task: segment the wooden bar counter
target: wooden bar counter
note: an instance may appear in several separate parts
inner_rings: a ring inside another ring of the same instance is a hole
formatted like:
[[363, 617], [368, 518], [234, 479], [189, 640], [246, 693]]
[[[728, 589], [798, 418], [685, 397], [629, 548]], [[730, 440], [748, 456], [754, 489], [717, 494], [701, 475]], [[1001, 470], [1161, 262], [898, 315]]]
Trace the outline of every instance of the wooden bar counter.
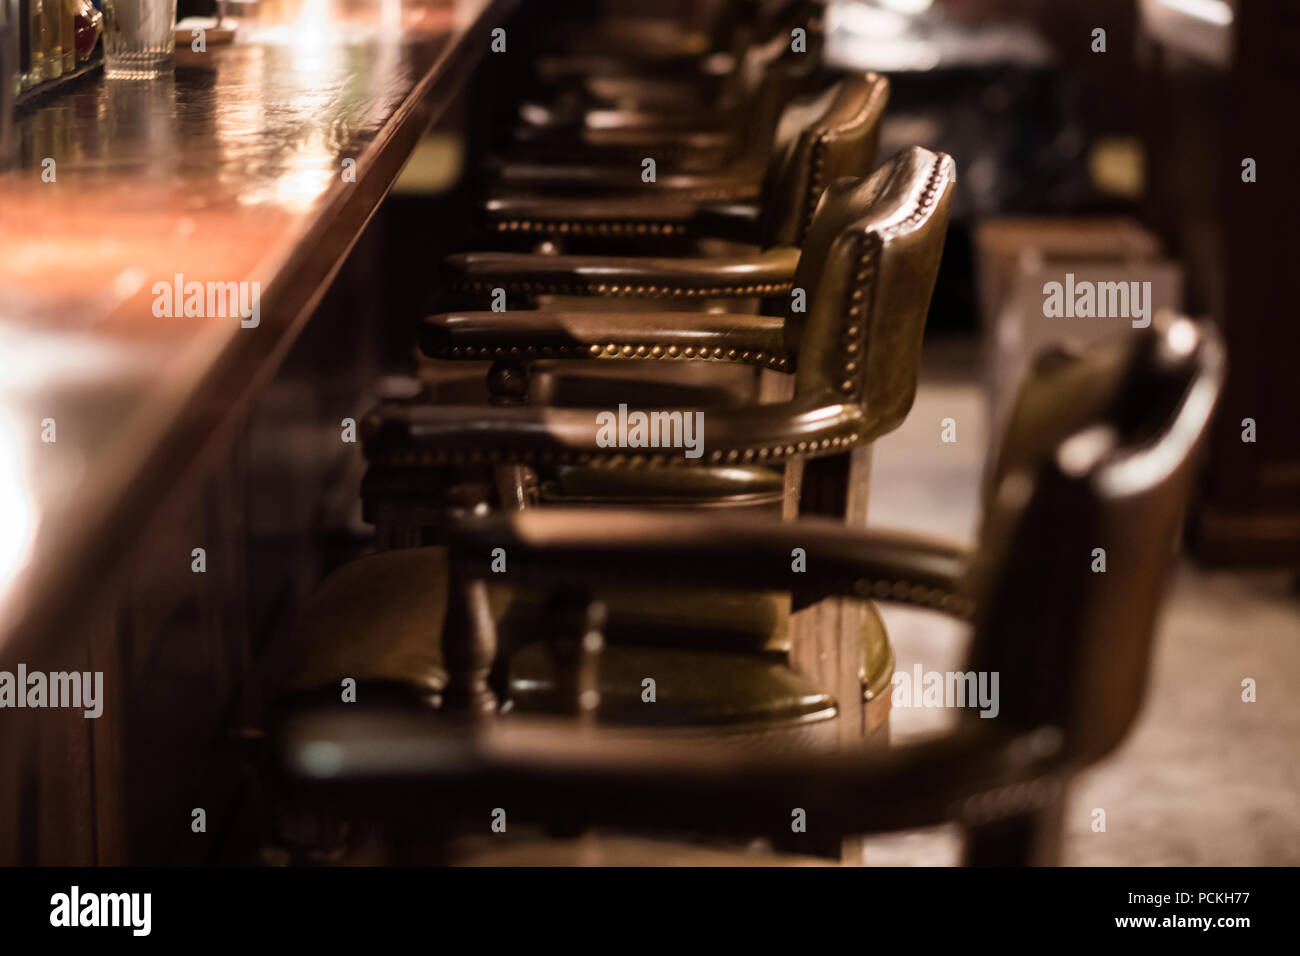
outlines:
[[[194, 510], [195, 495], [227, 466], [249, 408], [271, 380], [424, 131], [458, 98], [515, 0], [271, 0], [240, 24], [234, 44], [178, 50], [173, 74], [149, 81], [91, 78], [17, 116], [15, 162], [0, 175], [0, 668], [103, 670], [107, 686], [104, 716], [0, 708], [0, 862], [110, 862], [211, 859], [213, 848], [142, 850], [127, 818], [174, 812], [185, 786], [159, 797], [161, 768], [131, 754], [162, 748], [137, 741], [162, 726], [191, 720], [196, 728], [228, 724], [247, 642], [216, 634], [205, 649], [203, 720], [146, 702], [154, 663], [137, 635], [173, 627], [165, 621], [141, 624], [158, 601], [124, 596], [130, 566], [167, 540], [167, 515]], [[205, 599], [219, 622], [238, 618], [239, 581]], [[188, 785], [210, 754], [157, 758]], [[221, 544], [208, 537], [208, 581], [247, 572], [217, 559]], [[188, 833], [198, 837], [187, 805], [177, 827], [154, 822], [157, 833]], [[176, 573], [191, 575], [189, 541], [176, 541]], [[257, 303], [243, 317], [220, 297], [241, 292]], [[238, 508], [210, 522], [237, 538]], [[121, 621], [130, 605], [137, 637], [124, 638]], [[185, 305], [197, 282], [205, 294]], [[221, 510], [210, 494], [200, 508]], [[205, 816], [219, 815], [216, 796]]]

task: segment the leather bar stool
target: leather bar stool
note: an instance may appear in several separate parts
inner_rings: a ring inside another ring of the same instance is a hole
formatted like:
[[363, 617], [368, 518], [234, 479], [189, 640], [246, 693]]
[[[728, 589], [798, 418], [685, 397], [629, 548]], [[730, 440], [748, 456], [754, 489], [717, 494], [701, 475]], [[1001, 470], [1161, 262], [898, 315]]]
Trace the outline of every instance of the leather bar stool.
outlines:
[[[423, 400], [384, 402], [363, 419], [363, 434], [370, 469], [364, 486], [367, 518], [379, 526], [380, 541], [420, 541], [422, 516], [437, 515], [436, 493], [447, 468], [497, 466], [499, 504], [565, 496], [568, 484], [589, 501], [601, 485], [611, 489], [606, 501], [718, 506], [753, 497], [760, 487], [769, 502], [798, 497], [802, 459], [845, 456], [901, 423], [913, 399], [928, 302], [940, 261], [955, 170], [951, 158], [915, 147], [900, 154], [866, 180], [841, 179], [826, 190], [809, 227], [792, 282], [806, 293], [806, 312], [788, 302], [784, 315], [527, 311], [449, 313], [429, 318], [423, 325], [421, 347], [430, 357], [454, 361], [498, 359], [491, 381], [497, 406], [435, 405]], [[660, 388], [638, 396], [632, 380], [605, 387], [592, 407], [524, 405], [529, 364], [554, 360], [625, 364], [632, 373], [648, 363], [713, 363], [765, 368], [793, 377], [792, 398], [771, 404], [714, 407], [704, 412], [708, 433], [700, 458], [685, 458], [682, 449], [605, 448], [598, 442], [598, 413], [642, 398], [650, 409], [668, 409], [674, 403]], [[530, 470], [541, 478], [539, 492], [523, 486]]]
[[[402, 846], [419, 848], [421, 862], [446, 861], [455, 838], [488, 832], [485, 807], [508, 807], [511, 837], [493, 837], [498, 853], [513, 846], [515, 861], [598, 854], [609, 862], [645, 861], [646, 845], [626, 841], [517, 839], [532, 824], [573, 833], [597, 826], [625, 833], [686, 832], [741, 839], [789, 829], [793, 807], [804, 812], [809, 844], [825, 833], [870, 833], [949, 822], [963, 826], [969, 864], [1024, 865], [1056, 862], [1063, 804], [1070, 778], [1115, 749], [1128, 733], [1142, 702], [1159, 604], [1204, 436], [1223, 383], [1223, 353], [1212, 329], [1163, 315], [1152, 325], [1080, 357], [1052, 355], [1038, 365], [1022, 393], [990, 484], [976, 551], [902, 534], [854, 531], [825, 521], [784, 524], [553, 509], [466, 520], [450, 531], [453, 605], [441, 637], [450, 699], [479, 708], [502, 648], [487, 618], [472, 613], [497, 548], [510, 554], [512, 579], [591, 595], [628, 580], [659, 588], [784, 588], [802, 603], [832, 595], [898, 601], [974, 620], [968, 671], [1000, 675], [996, 718], [966, 707], [955, 730], [939, 738], [884, 751], [847, 747], [828, 754], [746, 750], [744, 738], [698, 741], [667, 734], [602, 730], [582, 721], [606, 686], [595, 644], [579, 640], [590, 621], [559, 615], [543, 631], [573, 719], [536, 720], [519, 713], [465, 723], [442, 715], [356, 709], [296, 714], [274, 734], [281, 784], [303, 805], [384, 821]], [[808, 574], [791, 574], [790, 553], [799, 547], [808, 555]], [[1090, 555], [1097, 546], [1107, 550], [1108, 572], [1092, 573]]]
[[585, 256], [471, 251], [450, 257], [445, 264], [447, 284], [454, 290], [486, 293], [501, 287], [512, 300], [540, 295], [591, 295], [689, 300], [788, 294], [803, 239], [825, 187], [841, 176], [867, 176], [872, 170], [888, 92], [888, 81], [872, 73], [846, 76], [822, 92], [798, 98], [783, 109], [759, 184], [736, 173], [680, 174], [663, 183], [645, 184], [638, 195], [610, 198], [528, 197], [490, 200], [484, 208], [497, 234], [563, 242], [629, 239], [642, 244], [660, 239], [692, 240], [721, 239], [759, 247], [765, 254], [705, 257], [688, 260], [643, 256]]
[[556, 61], [555, 73], [584, 76], [594, 73], [657, 70], [684, 71], [698, 66], [705, 58], [724, 53], [743, 41], [751, 23], [761, 17], [766, 4], [749, 0], [706, 0], [685, 11], [679, 5], [666, 7], [663, 11], [629, 10], [623, 4], [577, 3], [562, 9], [549, 9], [528, 25], [529, 55], [550, 58]]
[[558, 61], [553, 72], [587, 76], [593, 73], [647, 70], [683, 72], [702, 60], [731, 50], [771, 22], [789, 14], [793, 8], [811, 5], [787, 0], [708, 0], [692, 4], [689, 14], [670, 6], [662, 12], [618, 10], [619, 4], [578, 4], [576, 9], [545, 11], [545, 26], [538, 30], [529, 52], [538, 57], [550, 57]]
[[[844, 175], [865, 175], [871, 171], [888, 91], [887, 81], [870, 73], [845, 77], [820, 94], [795, 100], [784, 110], [758, 197], [744, 200], [751, 188], [745, 180], [706, 174], [682, 174], [672, 177], [682, 189], [656, 183], [639, 197], [572, 200], [554, 197], [491, 201], [500, 239], [549, 240], [573, 248], [589, 242], [598, 247], [621, 241], [626, 249], [667, 246], [667, 251], [693, 253], [697, 258], [659, 256], [589, 256], [476, 251], [452, 257], [444, 265], [445, 302], [483, 307], [496, 289], [504, 290], [509, 307], [585, 308], [588, 304], [571, 297], [600, 296], [602, 310], [660, 310], [669, 298], [677, 308], [758, 311], [769, 298], [771, 308], [783, 308], [792, 283], [800, 245], [821, 194], [829, 183]], [[690, 368], [679, 366], [643, 370], [637, 374], [671, 395], [701, 387], [751, 400], [759, 394], [760, 373], [743, 367]], [[480, 381], [466, 378], [463, 362], [453, 369], [446, 362], [425, 359], [418, 366], [418, 379], [430, 401], [465, 401], [482, 395]], [[538, 391], [559, 387], [557, 368], [549, 368]], [[693, 276], [690, 284], [675, 284], [662, 278], [670, 274]], [[711, 201], [699, 197], [727, 195], [732, 199]], [[740, 252], [720, 256], [718, 246]], [[714, 184], [693, 188], [706, 179]]]
[[[715, 170], [721, 165], [760, 167], [780, 112], [793, 96], [827, 84], [821, 60], [822, 33], [819, 19], [806, 21], [807, 45], [796, 47], [784, 26], [743, 51], [725, 92], [715, 104], [684, 102], [680, 107], [655, 109], [618, 107], [598, 109], [562, 101], [551, 105], [525, 104], [489, 167], [497, 173], [497, 189], [565, 189], [622, 191], [641, 183], [642, 160], [653, 157], [657, 170]], [[592, 176], [592, 165], [609, 167], [607, 177]], [[578, 164], [572, 168], [556, 164]]]
[[[684, 458], [681, 449], [604, 448], [595, 409], [512, 406], [459, 407], [389, 403], [367, 416], [362, 427], [371, 468], [366, 480], [367, 503], [383, 547], [406, 546], [351, 563], [332, 575], [313, 596], [276, 659], [276, 693], [322, 691], [337, 700], [340, 678], [352, 677], [370, 693], [428, 700], [442, 688], [436, 634], [459, 598], [443, 547], [411, 547], [457, 512], [479, 510], [493, 496], [480, 487], [496, 478], [498, 507], [520, 506], [517, 465], [532, 465], [558, 484], [614, 475], [619, 494], [640, 478], [639, 496], [653, 494], [680, 506], [749, 492], [758, 469], [809, 458], [843, 456], [899, 424], [911, 403], [928, 298], [938, 267], [954, 173], [951, 158], [916, 148], [901, 155], [868, 180], [840, 180], [828, 190], [814, 219], [799, 268], [811, 292], [808, 313], [776, 318], [694, 315], [702, 324], [687, 335], [673, 317], [661, 346], [694, 361], [701, 331], [714, 333], [705, 361], [767, 362], [771, 356], [796, 379], [794, 398], [774, 405], [707, 409], [707, 444], [700, 458]], [[885, 726], [892, 661], [882, 626], [870, 615], [854, 648], [854, 698], [868, 691], [878, 704], [864, 716], [857, 698], [839, 706], [825, 688], [788, 665], [795, 648], [787, 596], [764, 594], [690, 596], [669, 590], [654, 596], [608, 594], [606, 673], [623, 677], [604, 691], [600, 719], [614, 724], [650, 720], [699, 733], [756, 733], [759, 740], [827, 746], [846, 729], [835, 722], [847, 705], [857, 734]], [[499, 692], [524, 711], [551, 705], [546, 658], [533, 646], [547, 596], [517, 591], [508, 572], [471, 612], [482, 622], [493, 620], [512, 646], [508, 682]], [[627, 324], [627, 314], [583, 319], [529, 312], [488, 315], [530, 322], [509, 332], [522, 347], [560, 348], [556, 335], [582, 334], [581, 353], [602, 361], [624, 357], [621, 348], [606, 353], [604, 320]], [[452, 316], [431, 323], [432, 333], [454, 343], [480, 335], [474, 316]], [[643, 708], [640, 696], [647, 667], [673, 689], [651, 712]]]
[[560, 94], [579, 104], [670, 111], [717, 104], [724, 99], [745, 50], [778, 34], [820, 19], [822, 4], [813, 0], [724, 0], [711, 11], [697, 10], [709, 24], [700, 30], [673, 12], [662, 18], [610, 18], [579, 25], [567, 22], [554, 29], [538, 29], [536, 21], [527, 27], [530, 97]]
[[[654, 185], [640, 198], [571, 200], [552, 198], [502, 203], [501, 216], [523, 214], [531, 219], [502, 218], [498, 225], [515, 235], [548, 236], [572, 245], [575, 237], [626, 236], [636, 245], [647, 240], [728, 238], [758, 245], [760, 251], [692, 258], [559, 255], [492, 252], [455, 255], [445, 264], [443, 285], [465, 304], [483, 306], [492, 290], [503, 289], [510, 308], [588, 309], [588, 297], [599, 296], [602, 310], [662, 310], [669, 299], [675, 309], [783, 310], [787, 306], [802, 241], [825, 186], [842, 176], [870, 172], [888, 92], [888, 81], [871, 74], [848, 75], [821, 93], [797, 100], [784, 110], [757, 202], [686, 200], [692, 190], [675, 190], [667, 200]], [[740, 365], [689, 363], [641, 364], [632, 389], [627, 370], [619, 368], [616, 389], [624, 400], [651, 400], [675, 405], [787, 397], [783, 376]], [[591, 369], [592, 363], [552, 362], [535, 363], [532, 394], [535, 401], [599, 403], [598, 394], [610, 391], [605, 369]], [[481, 372], [466, 373], [465, 363], [425, 358], [417, 368], [422, 398], [437, 402], [481, 402]], [[779, 492], [780, 476], [765, 472], [768, 500]], [[730, 193], [741, 197], [748, 186]]]
[[820, 20], [822, 4], [811, 0], [723, 0], [710, 11], [697, 8], [696, 23], [706, 22], [702, 30], [674, 11], [664, 17], [588, 18], [585, 23], [558, 22], [552, 12], [524, 11], [522, 36], [524, 60], [530, 65], [526, 88], [530, 97], [542, 101], [558, 93], [586, 106], [616, 105], [641, 110], [648, 107], [666, 112], [717, 104], [724, 98], [745, 50], [797, 26]]

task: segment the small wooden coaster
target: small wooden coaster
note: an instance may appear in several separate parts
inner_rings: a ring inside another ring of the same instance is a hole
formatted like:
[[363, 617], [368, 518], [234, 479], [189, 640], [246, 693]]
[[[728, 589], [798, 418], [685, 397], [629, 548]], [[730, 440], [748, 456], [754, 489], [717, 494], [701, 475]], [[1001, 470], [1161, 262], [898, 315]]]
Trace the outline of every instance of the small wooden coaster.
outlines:
[[[189, 48], [195, 39], [194, 31], [202, 28], [206, 45], [232, 44], [237, 27], [228, 25], [216, 26], [217, 22], [214, 18], [200, 17], [189, 17], [177, 22], [174, 34], [175, 43], [179, 47]], [[227, 19], [223, 24], [230, 24]]]

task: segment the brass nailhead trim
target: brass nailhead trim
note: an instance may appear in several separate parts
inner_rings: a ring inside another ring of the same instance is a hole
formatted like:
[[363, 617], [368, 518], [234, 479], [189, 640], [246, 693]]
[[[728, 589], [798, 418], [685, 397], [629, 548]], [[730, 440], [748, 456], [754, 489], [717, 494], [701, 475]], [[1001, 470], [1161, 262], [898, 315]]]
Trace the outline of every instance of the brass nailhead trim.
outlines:
[[[369, 452], [366, 457], [372, 465], [396, 467], [490, 464], [586, 464], [613, 469], [670, 466], [699, 466], [705, 459], [685, 459], [674, 450], [646, 452], [621, 450], [610, 454], [549, 449], [510, 450], [504, 449], [469, 450], [465, 449], [438, 450], [404, 449]], [[708, 463], [762, 460], [768, 462], [780, 461], [795, 454], [795, 446], [779, 444], [745, 449], [715, 450], [708, 455]], [[847, 434], [842, 436], [807, 441], [807, 453], [815, 453], [858, 443], [858, 435]]]
[[933, 587], [902, 579], [860, 578], [853, 583], [853, 591], [861, 597], [894, 601], [943, 611], [956, 617], [969, 620], [974, 613], [975, 606], [973, 601], [946, 588]]
[[916, 205], [906, 218], [875, 234], [868, 233], [859, 237], [858, 265], [854, 278], [855, 287], [851, 296], [852, 304], [842, 340], [844, 359], [841, 369], [843, 377], [839, 387], [848, 400], [860, 398], [864, 365], [859, 365], [859, 354], [864, 352], [869, 303], [862, 291], [874, 283], [879, 261], [879, 254], [885, 239], [901, 235], [924, 219], [935, 205], [944, 170], [944, 163], [940, 161], [933, 164]]
[[[721, 146], [693, 146], [685, 144], [677, 145], [660, 143], [655, 145], [653, 151], [657, 159], [673, 161], [688, 158], [698, 159], [701, 163], [716, 156], [720, 162], [725, 153], [725, 148]], [[570, 145], [561, 145], [542, 142], [533, 146], [541, 156], [550, 160], [564, 160], [571, 157], [581, 159], [588, 144]], [[618, 158], [638, 161], [645, 156], [646, 147], [632, 147], [616, 148], [603, 145], [600, 150], [612, 160]]]
[[[859, 368], [857, 357], [865, 346], [865, 332], [868, 322], [867, 311], [869, 304], [864, 295], [856, 295], [850, 309], [841, 344], [843, 356], [841, 390], [849, 400], [860, 398], [862, 383], [861, 376], [855, 373]], [[855, 275], [856, 293], [874, 282], [880, 245], [878, 241], [872, 241], [873, 237], [865, 235], [858, 238], [858, 261]]]
[[953, 807], [952, 815], [966, 824], [985, 823], [1044, 807], [1059, 797], [1063, 787], [1062, 783], [1056, 776], [1044, 776], [1039, 778], [990, 789], [970, 796]]
[[503, 233], [559, 233], [586, 236], [621, 235], [681, 235], [686, 233], [686, 225], [672, 222], [642, 222], [624, 221], [595, 222], [544, 220], [503, 220], [495, 224], [496, 231]]
[[[726, 352], [720, 347], [711, 348], [687, 346], [681, 349], [676, 345], [622, 344], [614, 343], [529, 347], [523, 350], [527, 355], [550, 358], [585, 357], [602, 358], [607, 357], [720, 361], [727, 361], [784, 371], [788, 369], [788, 360], [782, 356], [760, 352], [737, 354], [734, 349]], [[431, 358], [445, 360], [473, 360], [518, 357], [522, 351], [516, 346], [451, 346], [433, 351]]]
[[485, 292], [500, 288], [508, 292], [538, 295], [596, 295], [616, 297], [664, 298], [706, 298], [767, 296], [788, 292], [792, 286], [791, 282], [762, 283], [695, 288], [680, 286], [673, 286], [591, 283], [568, 283], [517, 281], [507, 279], [502, 281], [466, 281], [453, 283], [453, 292]]
[[908, 217], [881, 231], [881, 236], [890, 237], [902, 234], [922, 220], [935, 205], [940, 183], [943, 177], [944, 163], [940, 161], [934, 163], [928, 177], [920, 198], [916, 206]]
[[[841, 125], [819, 133], [813, 148], [814, 152], [810, 171], [809, 184], [799, 239], [800, 244], [811, 225], [817, 205], [825, 189], [824, 176], [824, 167], [829, 144], [835, 137], [848, 133], [865, 121], [883, 97], [884, 84], [877, 83], [872, 85], [868, 95], [858, 111]], [[872, 74], [872, 79], [879, 79]]]

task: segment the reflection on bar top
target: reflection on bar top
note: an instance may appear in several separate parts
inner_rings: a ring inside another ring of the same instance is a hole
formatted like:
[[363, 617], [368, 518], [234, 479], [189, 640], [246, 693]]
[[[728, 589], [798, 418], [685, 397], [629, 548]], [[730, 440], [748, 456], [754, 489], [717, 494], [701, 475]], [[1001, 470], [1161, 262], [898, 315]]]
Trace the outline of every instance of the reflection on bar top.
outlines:
[[[242, 20], [235, 44], [177, 50], [174, 75], [155, 81], [91, 80], [17, 118], [17, 164], [0, 175], [0, 523], [0, 658], [46, 631], [66, 628], [61, 609], [88, 602], [86, 591], [114, 563], [146, 510], [265, 372], [297, 330], [323, 275], [346, 246], [388, 186], [438, 104], [438, 87], [515, 6], [515, 0], [264, 0], [256, 19]], [[262, 322], [250, 329], [228, 314], [160, 317], [156, 290], [179, 275], [208, 289], [257, 285], [262, 297]], [[42, 422], [54, 421], [55, 442]], [[356, 182], [342, 174], [349, 160]]]

